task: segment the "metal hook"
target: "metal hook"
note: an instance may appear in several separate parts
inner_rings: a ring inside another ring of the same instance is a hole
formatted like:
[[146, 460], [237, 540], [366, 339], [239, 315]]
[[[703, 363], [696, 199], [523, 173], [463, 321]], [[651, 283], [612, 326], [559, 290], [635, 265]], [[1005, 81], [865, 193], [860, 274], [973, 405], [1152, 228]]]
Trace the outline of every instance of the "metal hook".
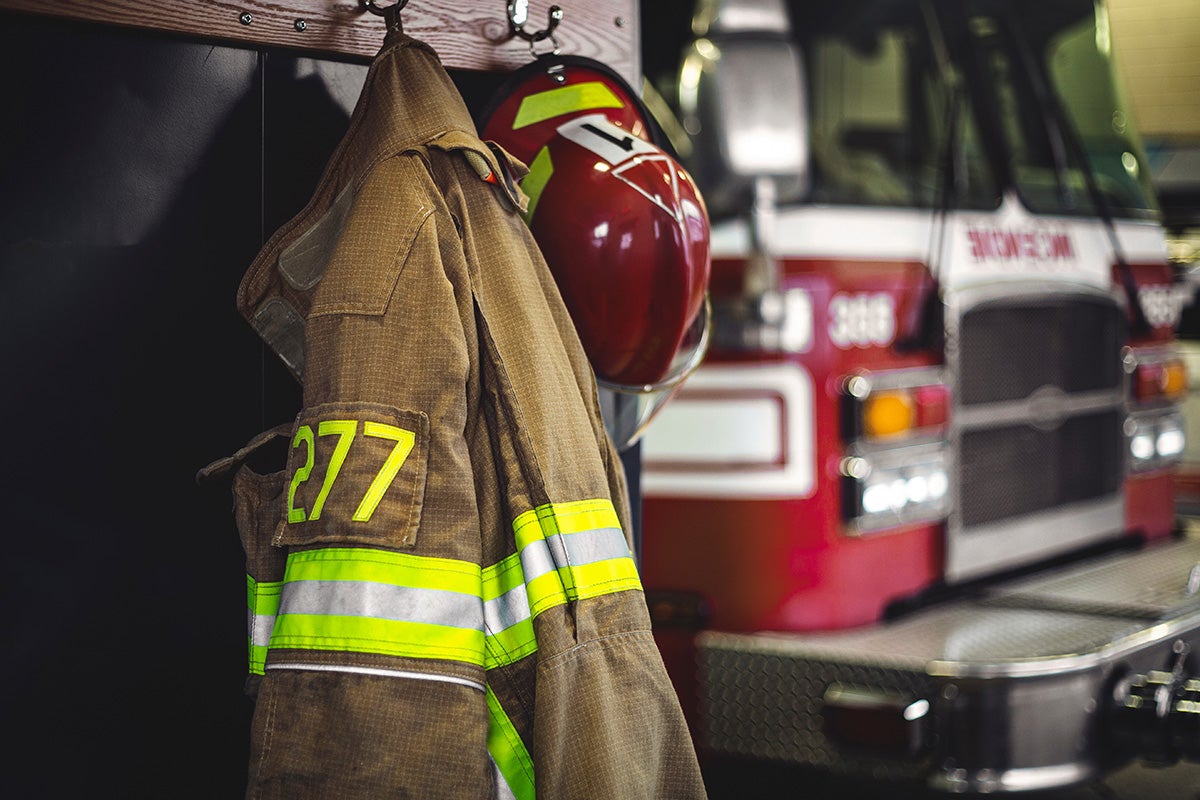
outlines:
[[553, 33], [555, 29], [564, 17], [564, 12], [558, 5], [551, 6], [548, 12], [548, 23], [546, 28], [531, 34], [523, 28], [528, 20], [528, 0], [508, 0], [507, 7], [511, 32], [530, 43], [530, 52], [536, 57], [535, 44], [549, 38], [553, 47], [553, 53], [557, 54], [559, 50], [559, 44]]
[[373, 14], [384, 17], [387, 31], [402, 32], [402, 25], [399, 12], [408, 4], [409, 0], [399, 0], [389, 6], [383, 7], [379, 6], [375, 0], [359, 0], [360, 4]]

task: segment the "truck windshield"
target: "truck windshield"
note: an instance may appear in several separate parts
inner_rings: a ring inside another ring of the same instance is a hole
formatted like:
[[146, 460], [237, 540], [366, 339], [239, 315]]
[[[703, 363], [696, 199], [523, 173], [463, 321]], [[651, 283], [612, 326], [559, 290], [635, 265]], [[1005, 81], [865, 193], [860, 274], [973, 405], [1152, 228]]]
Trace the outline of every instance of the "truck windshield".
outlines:
[[956, 66], [948, 60], [942, 36], [928, 7], [909, 0], [851, 0], [837, 3], [792, 3], [793, 24], [807, 61], [810, 90], [810, 142], [812, 161], [812, 201], [817, 202], [919, 207], [943, 206], [993, 208], [1000, 203], [1000, 192], [983, 153], [972, 99], [961, 90], [962, 78]]
[[842, 0], [838, 4], [790, 3], [809, 78], [813, 202], [933, 208], [996, 209], [1004, 189], [1012, 187], [1030, 209], [1042, 213], [1097, 214], [1086, 171], [1089, 167], [1111, 215], [1122, 217], [1153, 217], [1156, 212], [1145, 158], [1115, 73], [1104, 6], [1086, 0]]
[[995, 127], [1002, 135], [1008, 173], [1020, 197], [1031, 210], [1044, 213], [1097, 214], [1096, 193], [1114, 217], [1151, 218], [1157, 216], [1149, 170], [1122, 89], [1112, 52], [1106, 10], [1092, 0], [976, 0], [965, 5], [968, 47], [986, 84], [980, 92], [994, 92]]

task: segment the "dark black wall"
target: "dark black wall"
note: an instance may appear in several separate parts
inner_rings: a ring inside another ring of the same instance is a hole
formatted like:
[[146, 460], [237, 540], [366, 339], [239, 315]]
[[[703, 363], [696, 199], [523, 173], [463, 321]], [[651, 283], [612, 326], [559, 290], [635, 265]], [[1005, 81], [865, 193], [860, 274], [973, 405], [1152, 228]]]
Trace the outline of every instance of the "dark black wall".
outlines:
[[[366, 69], [365, 62], [309, 61], [282, 52], [218, 46], [178, 37], [0, 13], [0, 293], [0, 514], [4, 652], [0, 707], [0, 797], [233, 798], [244, 793], [251, 702], [242, 694], [246, 662], [244, 561], [233, 523], [228, 484], [196, 485], [196, 470], [240, 447], [258, 432], [295, 417], [300, 389], [234, 309], [237, 284], [267, 236], [302, 208], [343, 131]], [[457, 75], [471, 106], [485, 99], [501, 76]], [[637, 511], [637, 451], [626, 456]]]
[[[297, 60], [284, 55], [196, 43], [187, 40], [2, 14], [5, 47], [0, 48], [0, 392], [0, 525], [3, 531], [3, 733], [0, 797], [233, 798], [243, 793], [250, 703], [244, 696], [246, 587], [227, 484], [199, 488], [192, 477], [207, 462], [232, 452], [258, 431], [293, 417], [300, 402], [297, 386], [234, 310], [235, 288], [266, 235], [302, 207], [347, 121], [346, 113], [317, 77], [298, 78]], [[366, 70], [353, 64], [349, 80]]]

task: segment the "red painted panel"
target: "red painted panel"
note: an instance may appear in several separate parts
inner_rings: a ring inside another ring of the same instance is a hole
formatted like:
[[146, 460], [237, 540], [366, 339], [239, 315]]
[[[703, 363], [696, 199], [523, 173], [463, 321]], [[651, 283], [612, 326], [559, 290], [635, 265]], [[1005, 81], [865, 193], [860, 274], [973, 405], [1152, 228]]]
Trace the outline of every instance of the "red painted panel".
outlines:
[[1126, 508], [1126, 530], [1139, 532], [1152, 540], [1170, 535], [1175, 525], [1175, 485], [1173, 471], [1162, 470], [1128, 478], [1126, 482], [1125, 492]]

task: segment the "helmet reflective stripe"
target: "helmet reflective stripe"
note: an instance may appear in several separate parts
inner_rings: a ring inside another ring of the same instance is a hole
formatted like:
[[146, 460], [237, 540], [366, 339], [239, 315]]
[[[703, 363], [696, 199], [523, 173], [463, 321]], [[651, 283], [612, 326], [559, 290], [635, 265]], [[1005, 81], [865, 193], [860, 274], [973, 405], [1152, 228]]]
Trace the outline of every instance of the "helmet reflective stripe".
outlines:
[[508, 798], [515, 800], [535, 800], [534, 766], [528, 752], [518, 733], [489, 686], [486, 691], [486, 699], [489, 713], [488, 749], [496, 770], [497, 797], [501, 800]]
[[549, 148], [543, 146], [529, 166], [529, 171], [520, 184], [522, 190], [529, 199], [524, 218], [528, 222], [533, 219], [540, 197], [554, 170]]
[[263, 675], [267, 647], [274, 624], [279, 605], [282, 582], [258, 582], [247, 573], [249, 673]]
[[269, 647], [370, 653], [421, 658], [442, 658], [483, 666], [484, 643], [481, 574], [478, 565], [449, 559], [429, 558], [365, 548], [334, 548], [290, 553], [278, 612]]
[[598, 81], [591, 81], [582, 83], [569, 85], [529, 95], [522, 99], [511, 128], [515, 130], [566, 114], [583, 110], [599, 108], [623, 108], [625, 104], [607, 85]]

